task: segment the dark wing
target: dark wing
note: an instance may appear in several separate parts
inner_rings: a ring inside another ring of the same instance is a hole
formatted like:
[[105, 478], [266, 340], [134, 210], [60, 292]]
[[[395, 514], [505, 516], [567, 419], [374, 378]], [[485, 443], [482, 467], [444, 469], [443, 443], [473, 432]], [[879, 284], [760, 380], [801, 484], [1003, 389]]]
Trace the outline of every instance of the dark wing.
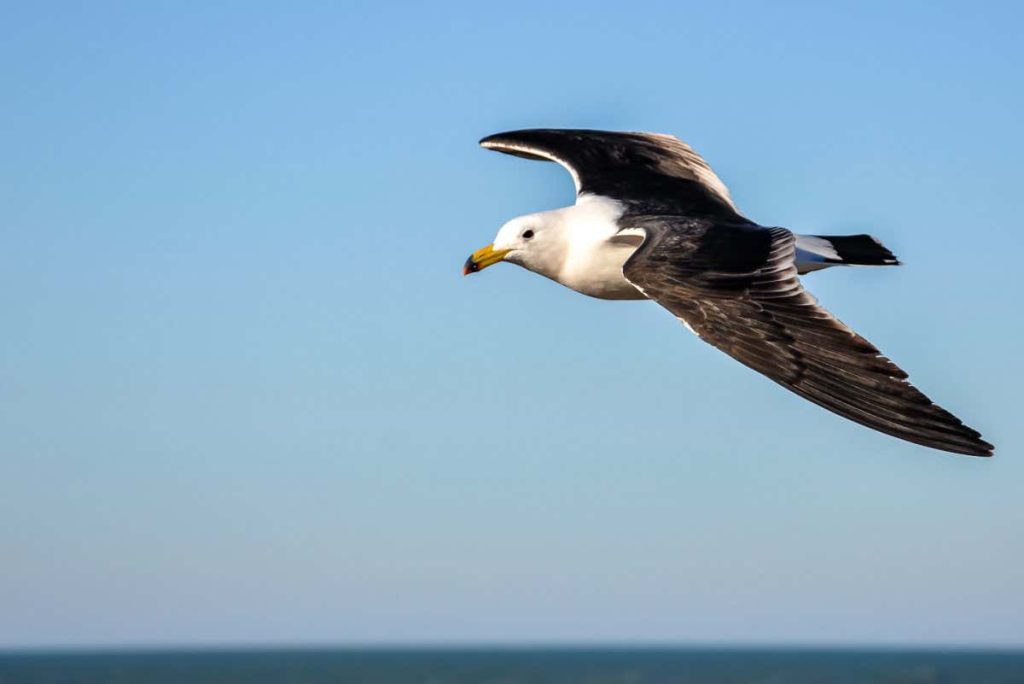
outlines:
[[726, 187], [702, 158], [687, 145], [673, 136], [648, 133], [627, 133], [586, 130], [534, 129], [495, 134], [479, 141], [483, 147], [522, 157], [557, 162], [568, 170], [573, 177], [578, 195], [587, 193], [611, 197], [627, 204], [626, 213], [649, 213], [736, 218], [737, 214]]
[[624, 276], [684, 322], [705, 341], [799, 395], [853, 421], [913, 443], [962, 454], [990, 456], [994, 447], [981, 439], [980, 434], [937, 405], [907, 381], [907, 374], [879, 352], [877, 348], [839, 321], [802, 288], [794, 263], [794, 235], [787, 230], [661, 218], [635, 219], [633, 223], [647, 232], [647, 240], [624, 265]]

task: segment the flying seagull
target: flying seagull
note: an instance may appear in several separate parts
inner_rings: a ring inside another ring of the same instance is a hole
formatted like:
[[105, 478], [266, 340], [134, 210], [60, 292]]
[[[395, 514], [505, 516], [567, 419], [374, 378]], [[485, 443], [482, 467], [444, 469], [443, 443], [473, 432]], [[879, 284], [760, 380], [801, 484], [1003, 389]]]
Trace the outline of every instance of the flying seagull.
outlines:
[[876, 239], [867, 235], [839, 236], [800, 236], [784, 228], [761, 226], [740, 214], [721, 180], [691, 147], [671, 135], [587, 130], [534, 129], [495, 134], [480, 140], [482, 147], [529, 159], [553, 161], [569, 170], [578, 196], [574, 206], [517, 217], [501, 227], [493, 243], [473, 253], [465, 263], [464, 274], [474, 273], [502, 261], [514, 263], [586, 295], [606, 299], [651, 299], [670, 311], [701, 339], [802, 397], [860, 424], [914, 443], [959, 454], [990, 456], [994, 446], [907, 382], [907, 374], [824, 308], [803, 288], [799, 275], [838, 265], [898, 265], [898, 259]]

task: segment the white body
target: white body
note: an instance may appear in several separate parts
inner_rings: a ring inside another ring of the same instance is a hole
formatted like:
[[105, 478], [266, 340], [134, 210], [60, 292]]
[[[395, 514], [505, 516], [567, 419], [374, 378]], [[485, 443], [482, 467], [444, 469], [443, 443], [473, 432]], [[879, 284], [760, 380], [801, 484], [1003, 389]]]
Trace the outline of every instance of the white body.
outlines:
[[[610, 198], [583, 194], [573, 206], [518, 217], [505, 224], [496, 236], [493, 247], [498, 250], [510, 250], [505, 259], [586, 295], [602, 299], [623, 300], [647, 299], [645, 295], [622, 275], [623, 265], [644, 239], [643, 230], [620, 231], [617, 221], [623, 212], [622, 204]], [[796, 264], [799, 272], [804, 273], [836, 265], [825, 260], [839, 258], [827, 239], [797, 235], [796, 240]]]

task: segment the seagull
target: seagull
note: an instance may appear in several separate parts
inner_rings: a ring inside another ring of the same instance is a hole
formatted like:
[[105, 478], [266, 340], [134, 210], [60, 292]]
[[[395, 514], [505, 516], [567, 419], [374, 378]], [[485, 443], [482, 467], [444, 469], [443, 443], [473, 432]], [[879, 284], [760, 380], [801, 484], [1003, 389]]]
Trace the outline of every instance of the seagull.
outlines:
[[691, 147], [674, 136], [652, 133], [532, 128], [487, 136], [479, 142], [485, 148], [524, 158], [558, 163], [572, 175], [577, 199], [573, 206], [516, 217], [502, 226], [491, 244], [473, 253], [464, 264], [465, 276], [504, 261], [515, 264], [591, 297], [614, 300], [655, 300], [701, 339], [800, 396], [854, 422], [913, 443], [958, 454], [991, 457], [994, 447], [908, 382], [907, 374], [870, 343], [827, 311], [804, 289], [799, 276], [829, 267], [855, 265], [887, 266], [901, 263], [880, 241], [868, 235], [834, 236], [798, 235], [785, 228], [761, 226], [740, 214], [723, 182]]

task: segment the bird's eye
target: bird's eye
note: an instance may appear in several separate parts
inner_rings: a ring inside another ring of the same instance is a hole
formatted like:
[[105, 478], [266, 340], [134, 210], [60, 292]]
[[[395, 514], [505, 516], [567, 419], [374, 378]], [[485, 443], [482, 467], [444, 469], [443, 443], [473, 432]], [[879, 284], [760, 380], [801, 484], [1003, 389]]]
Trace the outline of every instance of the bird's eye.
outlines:
[[534, 231], [530, 229], [527, 229], [522, 235], [523, 239], [529, 240], [530, 239], [534, 236]]

